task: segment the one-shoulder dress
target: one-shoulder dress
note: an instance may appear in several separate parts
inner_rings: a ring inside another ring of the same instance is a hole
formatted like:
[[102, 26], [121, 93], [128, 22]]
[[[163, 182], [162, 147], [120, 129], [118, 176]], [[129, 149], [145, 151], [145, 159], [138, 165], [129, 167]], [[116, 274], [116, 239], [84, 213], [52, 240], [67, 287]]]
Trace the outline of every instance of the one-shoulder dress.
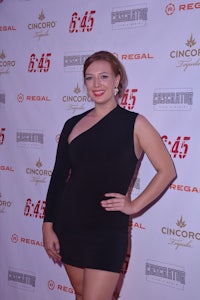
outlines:
[[110, 271], [119, 273], [121, 269], [126, 256], [128, 241], [128, 236], [129, 216], [119, 211], [106, 211], [100, 204], [101, 200], [106, 199], [104, 195], [107, 192], [114, 192], [126, 195], [138, 161], [134, 151], [134, 124], [138, 113], [127, 111], [118, 105], [92, 127], [79, 135], [68, 144], [68, 137], [72, 129], [78, 121], [86, 115], [89, 111], [73, 117], [66, 121], [60, 136], [55, 163], [48, 190], [46, 201], [45, 217], [44, 222], [53, 222], [53, 226], [60, 243], [60, 252], [63, 263], [82, 268], [90, 268]]

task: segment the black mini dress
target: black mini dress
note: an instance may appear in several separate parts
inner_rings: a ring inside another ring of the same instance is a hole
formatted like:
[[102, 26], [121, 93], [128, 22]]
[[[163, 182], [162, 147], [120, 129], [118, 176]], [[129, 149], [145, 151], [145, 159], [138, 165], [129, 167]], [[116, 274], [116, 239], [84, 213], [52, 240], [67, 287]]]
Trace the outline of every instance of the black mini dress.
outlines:
[[126, 194], [135, 170], [138, 160], [134, 151], [133, 131], [137, 113], [127, 111], [118, 105], [97, 123], [89, 129], [78, 136], [68, 144], [68, 137], [72, 129], [78, 121], [86, 115], [89, 111], [73, 117], [66, 122], [61, 134], [58, 146], [55, 164], [47, 194], [45, 216], [44, 221], [52, 222], [60, 243], [60, 252], [63, 262], [70, 265], [82, 268], [90, 268], [110, 271], [119, 273], [121, 269], [126, 256], [128, 241], [128, 236], [129, 216], [119, 211], [106, 211], [100, 204], [101, 200], [106, 199], [104, 195], [107, 192], [114, 192]]

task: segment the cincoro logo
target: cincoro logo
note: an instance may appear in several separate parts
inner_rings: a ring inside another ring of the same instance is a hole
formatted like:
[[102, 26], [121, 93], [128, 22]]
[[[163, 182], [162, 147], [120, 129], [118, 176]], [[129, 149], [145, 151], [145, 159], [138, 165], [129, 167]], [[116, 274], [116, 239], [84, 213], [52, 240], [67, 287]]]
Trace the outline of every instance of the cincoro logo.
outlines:
[[[185, 43], [188, 48], [187, 49], [179, 50], [172, 50], [169, 55], [171, 59], [179, 59], [178, 63], [177, 68], [182, 68], [184, 72], [185, 71], [190, 67], [200, 67], [200, 48], [194, 48], [194, 47], [196, 44], [196, 40], [194, 39], [192, 33], [190, 37]], [[195, 59], [196, 57], [196, 61]]]
[[12, 203], [11, 201], [7, 201], [3, 200], [0, 199], [0, 207], [11, 207]]
[[41, 183], [45, 183], [46, 181], [46, 177], [48, 176], [49, 178], [52, 174], [52, 171], [50, 170], [42, 169], [43, 164], [39, 158], [37, 162], [35, 164], [36, 168], [29, 168], [31, 167], [26, 168], [26, 174], [31, 175], [32, 180], [30, 180], [36, 184]]
[[15, 67], [15, 60], [7, 60], [6, 57], [5, 53], [2, 49], [2, 52], [0, 54], [0, 75], [4, 74], [8, 74], [10, 69], [11, 68]]
[[15, 61], [7, 61], [3, 60], [5, 61], [0, 61], [0, 67], [14, 67], [15, 65]]
[[42, 10], [38, 17], [39, 22], [34, 23], [30, 23], [27, 25], [28, 29], [28, 30], [35, 31], [35, 33], [34, 37], [40, 39], [42, 37], [47, 36], [49, 35], [49, 31], [50, 29], [54, 29], [56, 25], [56, 21], [45, 21], [45, 17], [46, 18], [44, 13], [43, 10]]
[[184, 229], [187, 225], [182, 216], [181, 217], [178, 221], [177, 219], [176, 225], [180, 228], [172, 228], [165, 226], [164, 225], [161, 229], [162, 234], [166, 235], [166, 236], [170, 237], [169, 243], [167, 244], [174, 246], [176, 251], [178, 249], [181, 247], [188, 248], [192, 248], [192, 245], [193, 241], [200, 241], [200, 232], [189, 231]]

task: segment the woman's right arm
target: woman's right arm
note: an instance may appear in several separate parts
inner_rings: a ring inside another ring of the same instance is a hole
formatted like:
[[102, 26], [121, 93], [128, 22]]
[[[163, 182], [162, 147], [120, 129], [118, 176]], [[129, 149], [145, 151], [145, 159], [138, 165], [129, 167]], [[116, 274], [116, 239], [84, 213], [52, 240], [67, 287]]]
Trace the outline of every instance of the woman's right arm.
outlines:
[[53, 223], [51, 222], [44, 222], [43, 225], [42, 229], [43, 235], [43, 239], [44, 247], [49, 257], [53, 259], [55, 263], [56, 262], [60, 262], [61, 261], [60, 250], [60, 246], [58, 238], [53, 229]]
[[62, 193], [70, 168], [68, 158], [68, 143], [67, 139], [69, 130], [68, 121], [67, 121], [64, 126], [61, 133], [59, 140], [54, 167], [49, 185], [46, 200], [46, 205], [43, 225], [42, 227], [43, 239], [44, 247], [49, 257], [51, 257], [55, 262], [61, 260], [61, 257], [59, 253], [60, 249], [59, 241], [57, 236], [53, 229], [53, 223], [55, 222], [57, 215], [57, 209], [60, 203]]

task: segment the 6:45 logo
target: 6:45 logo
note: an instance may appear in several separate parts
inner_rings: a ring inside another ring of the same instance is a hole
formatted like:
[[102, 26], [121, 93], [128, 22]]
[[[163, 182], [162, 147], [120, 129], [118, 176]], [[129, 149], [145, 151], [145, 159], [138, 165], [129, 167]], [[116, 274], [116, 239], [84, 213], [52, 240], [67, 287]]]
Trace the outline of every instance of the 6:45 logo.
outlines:
[[0, 135], [0, 145], [2, 145], [4, 143], [5, 135], [4, 133], [5, 129], [6, 128], [1, 128]]
[[121, 106], [126, 109], [131, 110], [129, 111], [133, 110], [134, 107], [136, 102], [136, 95], [135, 95], [138, 90], [139, 89], [134, 88], [132, 89], [126, 89], [121, 101]]
[[39, 200], [35, 203], [31, 198], [28, 198], [26, 201], [24, 209], [24, 216], [29, 217], [38, 218], [43, 219], [44, 217], [44, 213], [46, 202], [41, 200]]
[[48, 72], [50, 67], [51, 62], [50, 57], [51, 57], [51, 53], [42, 53], [42, 55], [38, 57], [37, 56], [35, 53], [32, 53], [30, 56], [28, 67], [28, 72]]
[[97, 12], [94, 10], [90, 10], [92, 11], [86, 11], [84, 15], [85, 16], [79, 16], [77, 12], [74, 12], [72, 15], [69, 27], [69, 33], [74, 33], [83, 32], [87, 31], [88, 32], [92, 31], [94, 24], [94, 14]]
[[177, 157], [182, 159], [186, 157], [187, 154], [189, 149], [189, 145], [188, 142], [189, 142], [191, 138], [188, 136], [183, 136], [185, 137], [178, 136], [174, 142], [169, 139], [167, 135], [163, 135], [162, 138], [162, 139], [165, 143], [169, 150], [169, 151], [173, 158], [177, 158]]

